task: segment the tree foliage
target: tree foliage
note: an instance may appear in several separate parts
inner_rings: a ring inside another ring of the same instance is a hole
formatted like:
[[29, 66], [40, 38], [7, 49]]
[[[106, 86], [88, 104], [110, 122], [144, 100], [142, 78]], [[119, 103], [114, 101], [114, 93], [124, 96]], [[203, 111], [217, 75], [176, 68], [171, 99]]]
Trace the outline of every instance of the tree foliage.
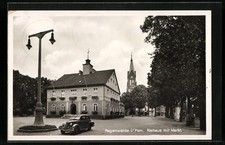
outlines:
[[130, 93], [129, 92], [125, 92], [122, 94], [121, 101], [124, 105], [125, 109], [126, 110], [132, 110], [134, 108], [134, 104]]
[[[25, 114], [28, 115], [32, 115], [34, 111], [36, 105], [37, 93], [37, 78], [31, 78], [31, 77], [20, 74], [19, 71], [13, 71], [13, 114], [16, 115], [21, 115]], [[44, 107], [46, 107], [47, 99], [47, 87], [50, 85], [51, 81], [46, 78], [41, 78], [42, 85], [41, 88], [42, 88], [41, 92], [42, 102]]]
[[147, 103], [147, 88], [143, 85], [139, 85], [137, 86], [131, 91], [131, 95], [134, 107], [138, 108], [139, 109], [144, 108], [145, 106], [146, 101]]
[[122, 96], [121, 100], [123, 103], [125, 107], [125, 110], [127, 110], [131, 111], [131, 114], [133, 114], [135, 110], [135, 108], [136, 108], [140, 109], [145, 107], [145, 103], [148, 102], [147, 97], [147, 88], [143, 85], [139, 85], [137, 86], [130, 92], [126, 92], [122, 94]]
[[151, 66], [151, 70], [148, 76], [148, 80], [150, 97], [155, 98], [155, 106], [159, 103], [163, 104], [168, 107], [171, 107], [177, 104], [177, 102], [182, 101], [187, 98], [198, 97], [201, 103], [198, 104], [202, 110], [200, 119], [203, 130], [205, 127], [205, 60], [205, 16], [148, 16], [145, 20], [143, 25], [140, 27], [143, 33], [148, 33], [147, 37], [145, 38], [145, 42], [153, 44], [155, 46], [155, 50], [152, 54], [153, 60]]

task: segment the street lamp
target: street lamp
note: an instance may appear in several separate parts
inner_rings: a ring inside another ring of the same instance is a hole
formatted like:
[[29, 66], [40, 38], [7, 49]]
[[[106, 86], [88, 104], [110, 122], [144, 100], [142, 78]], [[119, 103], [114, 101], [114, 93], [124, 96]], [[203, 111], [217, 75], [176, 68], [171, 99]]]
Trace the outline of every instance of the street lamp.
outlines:
[[39, 39], [39, 48], [38, 65], [38, 90], [37, 101], [35, 111], [36, 111], [34, 124], [32, 125], [37, 126], [42, 126], [44, 125], [43, 118], [43, 109], [41, 101], [41, 45], [42, 39], [46, 33], [52, 32], [51, 37], [49, 40], [52, 44], [55, 42], [54, 36], [53, 32], [55, 31], [52, 29], [50, 30], [49, 30], [41, 32], [27, 36], [29, 37], [28, 40], [28, 44], [26, 45], [29, 50], [30, 50], [32, 46], [31, 43], [30, 38], [33, 37], [38, 37]]

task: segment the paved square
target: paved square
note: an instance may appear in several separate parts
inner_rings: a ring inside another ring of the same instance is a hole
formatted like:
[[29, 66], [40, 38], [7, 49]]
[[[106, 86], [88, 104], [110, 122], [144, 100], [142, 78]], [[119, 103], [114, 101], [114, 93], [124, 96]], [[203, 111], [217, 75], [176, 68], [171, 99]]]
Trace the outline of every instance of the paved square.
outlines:
[[[162, 117], [129, 117], [131, 116], [123, 118], [118, 119], [102, 120], [93, 119], [91, 120], [95, 122], [95, 126], [94, 126], [91, 131], [90, 131], [83, 132], [77, 135], [82, 135], [205, 135], [206, 132], [204, 131], [199, 130], [199, 128], [191, 127], [187, 127], [184, 122], [177, 122], [171, 119], [166, 118]], [[27, 136], [38, 135], [57, 135], [61, 136], [61, 134], [59, 130], [49, 132], [31, 133], [27, 133], [17, 132], [18, 128], [25, 125], [29, 125], [33, 124], [34, 120], [34, 117], [14, 117], [13, 120], [13, 127], [14, 135], [23, 135]], [[69, 119], [51, 118], [45, 118], [44, 116], [44, 123], [47, 124], [51, 125], [55, 125], [58, 127], [64, 122], [65, 122]]]

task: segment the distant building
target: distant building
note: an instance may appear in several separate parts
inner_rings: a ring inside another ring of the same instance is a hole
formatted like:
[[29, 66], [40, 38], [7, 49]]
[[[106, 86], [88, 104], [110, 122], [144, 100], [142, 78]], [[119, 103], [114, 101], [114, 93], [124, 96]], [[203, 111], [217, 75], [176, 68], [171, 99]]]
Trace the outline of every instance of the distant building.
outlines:
[[156, 108], [156, 116], [165, 116], [165, 111], [166, 107], [162, 105], [157, 107]]
[[137, 85], [136, 78], [136, 71], [134, 69], [133, 61], [132, 56], [131, 54], [130, 67], [130, 68], [128, 72], [127, 73], [127, 92], [131, 92]]
[[119, 85], [117, 80], [116, 73], [114, 69], [108, 70], [96, 71], [91, 64], [89, 59], [87, 59], [85, 64], [83, 64], [83, 70], [78, 73], [70, 74], [65, 74], [60, 78], [52, 85], [48, 88], [47, 93], [47, 116], [61, 115], [65, 113], [68, 114], [85, 114], [94, 115], [105, 116], [109, 115], [113, 113], [124, 113], [124, 107], [120, 100], [120, 92]]

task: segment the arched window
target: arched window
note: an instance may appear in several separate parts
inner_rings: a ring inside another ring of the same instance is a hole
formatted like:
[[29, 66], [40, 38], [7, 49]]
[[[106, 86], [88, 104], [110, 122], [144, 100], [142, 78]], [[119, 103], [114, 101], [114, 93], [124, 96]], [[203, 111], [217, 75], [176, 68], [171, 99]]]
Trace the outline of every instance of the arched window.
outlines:
[[97, 113], [98, 109], [98, 104], [94, 104], [93, 107], [94, 107], [94, 111], [96, 111]]
[[83, 111], [87, 111], [87, 105], [85, 104], [83, 104], [83, 108], [82, 106]]
[[57, 105], [53, 104], [51, 106], [51, 111], [56, 111], [56, 106]]
[[59, 110], [64, 111], [65, 111], [65, 105], [63, 104], [61, 104], [61, 109]]

